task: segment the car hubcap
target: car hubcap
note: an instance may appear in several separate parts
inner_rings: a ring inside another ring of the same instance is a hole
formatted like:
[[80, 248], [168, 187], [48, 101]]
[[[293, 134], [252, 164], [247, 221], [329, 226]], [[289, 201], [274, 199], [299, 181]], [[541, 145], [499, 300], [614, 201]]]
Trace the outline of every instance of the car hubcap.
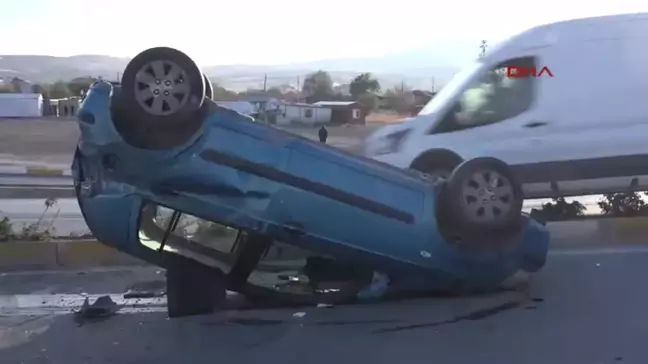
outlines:
[[462, 206], [468, 218], [476, 222], [495, 222], [505, 217], [512, 208], [514, 200], [513, 195], [513, 191], [510, 180], [496, 172], [492, 171], [481, 171], [472, 175], [472, 177], [466, 181], [462, 187], [462, 193], [461, 200]]
[[157, 60], [146, 64], [136, 73], [135, 94], [138, 103], [144, 110], [150, 114], [158, 116], [165, 116], [173, 114], [182, 109], [187, 102], [189, 95], [189, 86], [185, 71], [173, 62]]

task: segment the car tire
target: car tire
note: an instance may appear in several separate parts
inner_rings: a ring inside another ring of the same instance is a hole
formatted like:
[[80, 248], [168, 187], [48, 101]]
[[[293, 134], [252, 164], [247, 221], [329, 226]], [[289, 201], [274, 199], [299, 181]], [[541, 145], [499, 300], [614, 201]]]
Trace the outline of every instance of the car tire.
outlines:
[[205, 77], [193, 60], [185, 54], [176, 49], [165, 47], [158, 47], [143, 51], [133, 58], [127, 65], [122, 77], [121, 103], [127, 117], [131, 122], [159, 128], [180, 126], [198, 117], [206, 92]]
[[522, 219], [521, 213], [523, 202], [523, 195], [521, 186], [508, 165], [498, 159], [487, 157], [480, 157], [461, 163], [451, 174], [441, 192], [440, 199], [442, 203], [440, 207], [455, 227], [456, 231], [480, 234], [486, 232], [493, 233], [520, 226]]
[[213, 100], [214, 94], [213, 86], [207, 75], [203, 74], [205, 85], [205, 98], [208, 99]]
[[166, 276], [167, 292], [167, 311], [170, 318], [174, 318], [187, 316], [211, 314], [219, 307], [224, 307], [226, 299], [226, 289], [224, 275], [220, 270], [209, 267], [194, 260], [170, 253], [164, 253], [168, 255]]
[[425, 155], [415, 160], [409, 168], [424, 173], [433, 178], [442, 178], [447, 179], [455, 168], [462, 163], [461, 157], [451, 154], [436, 153], [429, 155]]

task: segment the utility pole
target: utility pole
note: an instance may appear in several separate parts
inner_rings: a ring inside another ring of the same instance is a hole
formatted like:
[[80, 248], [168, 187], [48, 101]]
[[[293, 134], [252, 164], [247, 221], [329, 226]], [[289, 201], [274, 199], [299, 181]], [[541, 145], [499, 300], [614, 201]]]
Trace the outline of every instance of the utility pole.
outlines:
[[264, 75], [263, 91], [266, 92], [267, 90], [267, 74]]
[[433, 94], [435, 91], [435, 79], [436, 78], [432, 77], [431, 82], [431, 90]]
[[401, 84], [401, 93], [404, 92], [404, 82], [402, 79]]

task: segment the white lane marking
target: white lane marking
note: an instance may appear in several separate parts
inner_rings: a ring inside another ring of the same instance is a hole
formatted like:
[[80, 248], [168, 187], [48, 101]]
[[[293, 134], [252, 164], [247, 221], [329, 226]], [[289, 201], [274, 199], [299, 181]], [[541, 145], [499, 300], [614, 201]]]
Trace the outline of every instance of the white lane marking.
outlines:
[[[49, 315], [53, 314], [56, 315], [68, 314], [81, 307], [86, 297], [87, 297], [91, 305], [99, 297], [107, 295], [120, 307], [118, 313], [166, 312], [167, 297], [141, 298], [124, 299], [122, 294], [90, 294], [86, 295], [80, 294], [19, 294], [17, 295], [0, 295], [0, 316]], [[234, 292], [228, 291], [227, 295], [238, 295]]]
[[166, 299], [161, 297], [152, 298], [130, 299], [124, 299], [122, 294], [90, 294], [86, 295], [80, 294], [20, 294], [16, 295], [0, 295], [0, 310], [10, 307], [19, 308], [52, 307], [63, 307], [70, 308], [79, 307], [87, 297], [92, 304], [98, 297], [109, 295], [113, 301], [119, 305], [139, 306], [162, 305], [166, 305]]
[[[8, 317], [15, 316], [21, 317], [28, 316], [37, 316], [60, 315], [69, 315], [74, 311], [70, 308], [56, 307], [41, 307], [38, 308], [12, 309], [12, 308], [0, 310], [0, 316]], [[166, 306], [150, 306], [148, 307], [123, 307], [118, 310], [117, 314], [129, 314], [167, 312]]]
[[159, 275], [163, 276], [164, 269], [156, 266], [151, 266], [144, 265], [140, 266], [124, 266], [102, 267], [98, 267], [86, 269], [72, 270], [73, 269], [45, 270], [17, 271], [13, 272], [6, 272], [0, 273], [0, 277], [7, 276], [17, 276], [40, 275], [77, 275], [99, 273], [137, 272], [151, 272], [155, 271]]
[[88, 295], [74, 294], [20, 294], [18, 295], [0, 295], [0, 315], [27, 315], [68, 314], [81, 307], [86, 297], [88, 298], [91, 304], [100, 296], [108, 295], [120, 307], [119, 312], [124, 313], [153, 312], [162, 312], [166, 310], [166, 297], [146, 298], [124, 299], [122, 294], [92, 294]]
[[646, 246], [639, 247], [633, 246], [619, 246], [621, 247], [603, 248], [584, 248], [572, 249], [574, 248], [564, 249], [550, 250], [549, 253], [550, 256], [567, 256], [590, 255], [606, 255], [627, 254], [631, 254], [636, 253], [641, 254], [648, 253], [648, 247]]

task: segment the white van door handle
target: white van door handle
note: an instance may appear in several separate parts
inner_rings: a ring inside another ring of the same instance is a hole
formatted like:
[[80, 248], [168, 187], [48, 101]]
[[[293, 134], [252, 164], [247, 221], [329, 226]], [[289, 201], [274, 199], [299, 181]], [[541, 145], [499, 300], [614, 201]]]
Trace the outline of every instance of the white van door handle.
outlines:
[[529, 128], [534, 128], [548, 125], [548, 123], [544, 121], [532, 121], [525, 124], [524, 123], [524, 127]]

